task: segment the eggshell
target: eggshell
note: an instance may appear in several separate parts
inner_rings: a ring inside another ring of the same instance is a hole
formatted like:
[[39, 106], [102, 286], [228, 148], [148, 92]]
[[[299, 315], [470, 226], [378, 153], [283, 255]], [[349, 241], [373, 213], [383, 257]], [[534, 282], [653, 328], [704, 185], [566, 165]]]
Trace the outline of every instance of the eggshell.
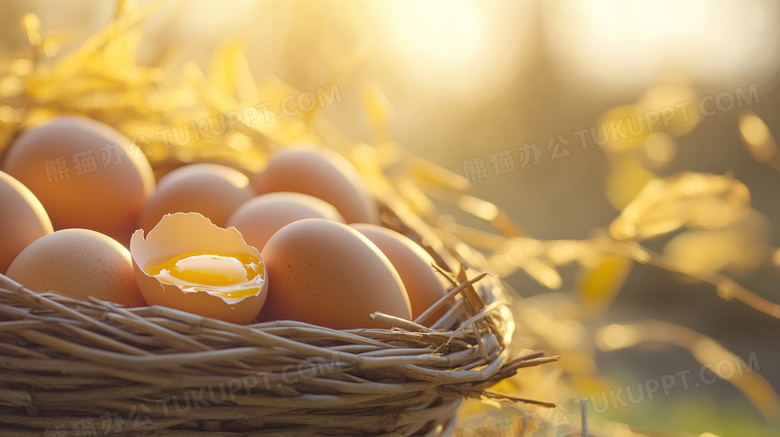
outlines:
[[270, 238], [264, 249], [264, 253], [269, 282], [268, 299], [260, 315], [260, 320], [295, 320], [337, 329], [368, 328], [388, 328], [384, 324], [371, 320], [370, 314], [377, 311], [407, 319], [411, 318], [411, 308], [401, 279], [386, 256], [362, 234], [344, 224], [322, 219], [303, 219], [283, 227]]
[[[48, 213], [54, 229], [83, 228], [95, 230], [125, 243], [135, 229], [140, 211], [154, 189], [154, 176], [146, 156], [127, 138], [107, 125], [90, 119], [73, 117], [59, 117], [44, 125], [26, 130], [10, 147], [4, 160], [3, 169], [22, 183], [37, 197]], [[126, 153], [128, 147], [137, 152]]]
[[[407, 237], [393, 230], [371, 224], [352, 224], [351, 226], [372, 241], [387, 257], [395, 268], [402, 280], [410, 300], [413, 318], [415, 318], [444, 296], [446, 292], [441, 277], [432, 266], [435, 262], [431, 255], [416, 243]], [[447, 311], [445, 307], [426, 321], [433, 323]]]
[[270, 237], [281, 228], [297, 220], [308, 218], [322, 218], [344, 223], [344, 219], [333, 206], [322, 200], [305, 194], [288, 192], [277, 192], [258, 196], [239, 207], [233, 214], [227, 224], [238, 229], [247, 243], [261, 251]]
[[139, 287], [144, 298], [149, 305], [159, 305], [238, 324], [248, 324], [256, 317], [266, 300], [268, 286], [267, 269], [260, 291], [256, 294], [240, 299], [226, 299], [204, 291], [186, 291], [176, 285], [163, 283], [153, 276], [148, 275], [143, 268], [151, 260], [193, 252], [221, 253], [225, 254], [238, 253], [245, 253], [263, 260], [260, 252], [245, 243], [240, 233], [234, 228], [223, 229], [213, 224], [205, 217], [197, 213], [176, 213], [165, 215], [153, 229], [144, 237], [144, 229], [139, 229], [132, 236], [130, 246], [135, 274]]
[[73, 228], [53, 232], [38, 239], [23, 250], [9, 266], [7, 276], [34, 291], [56, 291], [73, 298], [86, 299], [90, 296], [121, 304], [127, 307], [136, 307], [145, 305], [135, 280], [130, 255], [127, 249], [115, 240], [107, 236], [91, 230]]
[[347, 223], [360, 222], [377, 223], [379, 215], [377, 206], [360, 175], [354, 167], [344, 158], [335, 152], [326, 149], [309, 147], [297, 147], [279, 151], [272, 155], [265, 170], [252, 177], [252, 184], [258, 194], [282, 191], [298, 192], [319, 198], [333, 205], [345, 219]]
[[45, 210], [34, 194], [21, 183], [9, 175], [0, 171], [0, 225], [0, 234], [2, 238], [2, 244], [0, 244], [0, 273], [5, 273], [11, 263], [22, 250], [37, 239], [53, 232], [52, 224]]
[[220, 164], [205, 163], [187, 165], [173, 171], [161, 178], [153, 195], [143, 208], [140, 221], [140, 229], [151, 230], [165, 214], [180, 212], [197, 212], [208, 218], [217, 226], [224, 227], [232, 213], [241, 205], [255, 196], [254, 190], [250, 186], [248, 177], [237, 170]]

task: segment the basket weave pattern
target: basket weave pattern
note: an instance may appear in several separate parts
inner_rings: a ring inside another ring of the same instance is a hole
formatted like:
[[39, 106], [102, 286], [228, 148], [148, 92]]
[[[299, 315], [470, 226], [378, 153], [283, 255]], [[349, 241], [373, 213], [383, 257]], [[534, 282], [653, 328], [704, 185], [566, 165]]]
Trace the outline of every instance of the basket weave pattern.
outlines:
[[51, 293], [32, 292], [0, 274], [0, 428], [3, 436], [82, 436], [93, 435], [196, 436], [324, 435], [345, 436], [436, 436], [452, 434], [455, 411], [464, 397], [485, 396], [490, 385], [515, 374], [519, 368], [544, 363], [539, 353], [509, 360], [504, 345], [514, 325], [499, 285], [493, 279], [461, 281], [440, 303], [452, 306], [431, 328], [376, 312], [372, 317], [388, 325], [386, 329], [335, 330], [299, 322], [281, 321], [241, 326], [162, 307], [125, 308], [108, 302], [78, 300]]

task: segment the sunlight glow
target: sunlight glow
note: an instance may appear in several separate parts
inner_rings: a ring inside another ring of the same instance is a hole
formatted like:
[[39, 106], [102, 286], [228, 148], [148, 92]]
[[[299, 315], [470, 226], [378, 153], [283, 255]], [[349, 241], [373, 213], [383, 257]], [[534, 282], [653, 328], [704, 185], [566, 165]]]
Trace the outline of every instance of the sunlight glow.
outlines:
[[589, 82], [599, 84], [613, 92], [645, 85], [655, 77], [669, 72], [689, 74], [707, 82], [766, 79], [777, 70], [780, 59], [780, 39], [778, 35], [778, 4], [770, 0], [731, 1], [727, 0], [696, 0], [681, 2], [671, 0], [623, 2], [619, 0], [600, 1], [544, 2], [545, 30], [551, 46], [551, 53], [561, 75], [574, 82]]
[[479, 2], [460, 0], [433, 0], [422, 2], [409, 2], [379, 1], [374, 3], [377, 26], [384, 26], [383, 33], [387, 35], [382, 42], [402, 76], [421, 90], [457, 99], [481, 100], [501, 91], [508, 81], [512, 79], [521, 63], [528, 58], [525, 54], [530, 48], [528, 39], [531, 29], [530, 23], [532, 2], [501, 3], [493, 1]]

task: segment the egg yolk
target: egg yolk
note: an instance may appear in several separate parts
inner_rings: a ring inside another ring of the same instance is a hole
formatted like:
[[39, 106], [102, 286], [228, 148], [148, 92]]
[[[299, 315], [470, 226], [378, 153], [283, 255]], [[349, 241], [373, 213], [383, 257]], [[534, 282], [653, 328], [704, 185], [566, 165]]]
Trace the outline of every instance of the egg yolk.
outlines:
[[170, 258], [159, 259], [150, 261], [145, 267], [146, 272], [162, 282], [179, 286], [183, 291], [204, 291], [231, 300], [239, 300], [258, 293], [264, 280], [264, 270], [262, 262], [258, 259], [248, 254], [236, 254], [228, 255], [208, 253], [194, 252], [184, 254]]

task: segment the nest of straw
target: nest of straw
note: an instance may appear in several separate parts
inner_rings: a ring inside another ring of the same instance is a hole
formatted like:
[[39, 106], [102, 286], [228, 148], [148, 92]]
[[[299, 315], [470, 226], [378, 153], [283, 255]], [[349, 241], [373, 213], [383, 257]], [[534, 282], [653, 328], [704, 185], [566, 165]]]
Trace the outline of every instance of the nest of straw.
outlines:
[[[350, 436], [436, 436], [452, 434], [456, 409], [465, 397], [514, 398], [489, 391], [489, 387], [523, 368], [551, 361], [537, 352], [510, 360], [505, 345], [515, 326], [499, 283], [483, 274], [467, 278], [462, 265], [458, 274], [452, 274], [453, 287], [445, 297], [414, 322], [376, 313], [371, 316], [387, 325], [386, 329], [335, 330], [299, 322], [280, 321], [241, 326], [162, 307], [125, 308], [107, 301], [73, 299], [54, 293], [36, 293], [0, 274], [0, 426], [4, 436], [66, 436], [107, 435], [182, 436], [327, 435]], [[420, 323], [445, 304], [451, 308], [429, 328]]]
[[[258, 88], [273, 96], [294, 95], [296, 91], [274, 79], [265, 85], [245, 84], [231, 67], [209, 81], [193, 65], [185, 70], [187, 80], [163, 86], [158, 69], [140, 67], [131, 62], [139, 37], [134, 27], [149, 11], [118, 11], [116, 20], [58, 63], [51, 61], [57, 39], [38, 34], [37, 17], [28, 14], [22, 24], [31, 44], [30, 49], [0, 62], [0, 72], [8, 67], [20, 86], [0, 92], [0, 102], [7, 111], [0, 123], [0, 154], [22, 130], [56, 115], [84, 115], [109, 124], [142, 145], [158, 177], [181, 164], [200, 161], [228, 163], [252, 172], [274, 149], [302, 141], [320, 141], [363, 165], [359, 167], [381, 206], [384, 225], [405, 234], [427, 249], [453, 284], [448, 294], [414, 322], [377, 313], [373, 315], [386, 329], [335, 330], [298, 322], [282, 321], [241, 326], [160, 307], [125, 308], [106, 301], [72, 299], [53, 292], [36, 293], [0, 274], [0, 428], [2, 436], [268, 436], [272, 435], [397, 436], [427, 436], [452, 435], [456, 410], [465, 397], [545, 404], [491, 391], [489, 387], [522, 369], [556, 360], [536, 352], [512, 358], [507, 346], [515, 326], [499, 279], [485, 276], [487, 260], [448, 230], [420, 185], [424, 182], [458, 199], [463, 209], [507, 227], [502, 215], [493, 217], [493, 206], [464, 194], [468, 185], [463, 178], [396, 148], [384, 139], [374, 148], [352, 144], [311, 112], [268, 123], [240, 123], [233, 132], [170, 147], [150, 133], [173, 126], [183, 126], [206, 115], [216, 116], [256, 103]], [[240, 48], [229, 44], [216, 58], [217, 66], [242, 66]], [[450, 308], [438, 321], [428, 320], [444, 306]]]

